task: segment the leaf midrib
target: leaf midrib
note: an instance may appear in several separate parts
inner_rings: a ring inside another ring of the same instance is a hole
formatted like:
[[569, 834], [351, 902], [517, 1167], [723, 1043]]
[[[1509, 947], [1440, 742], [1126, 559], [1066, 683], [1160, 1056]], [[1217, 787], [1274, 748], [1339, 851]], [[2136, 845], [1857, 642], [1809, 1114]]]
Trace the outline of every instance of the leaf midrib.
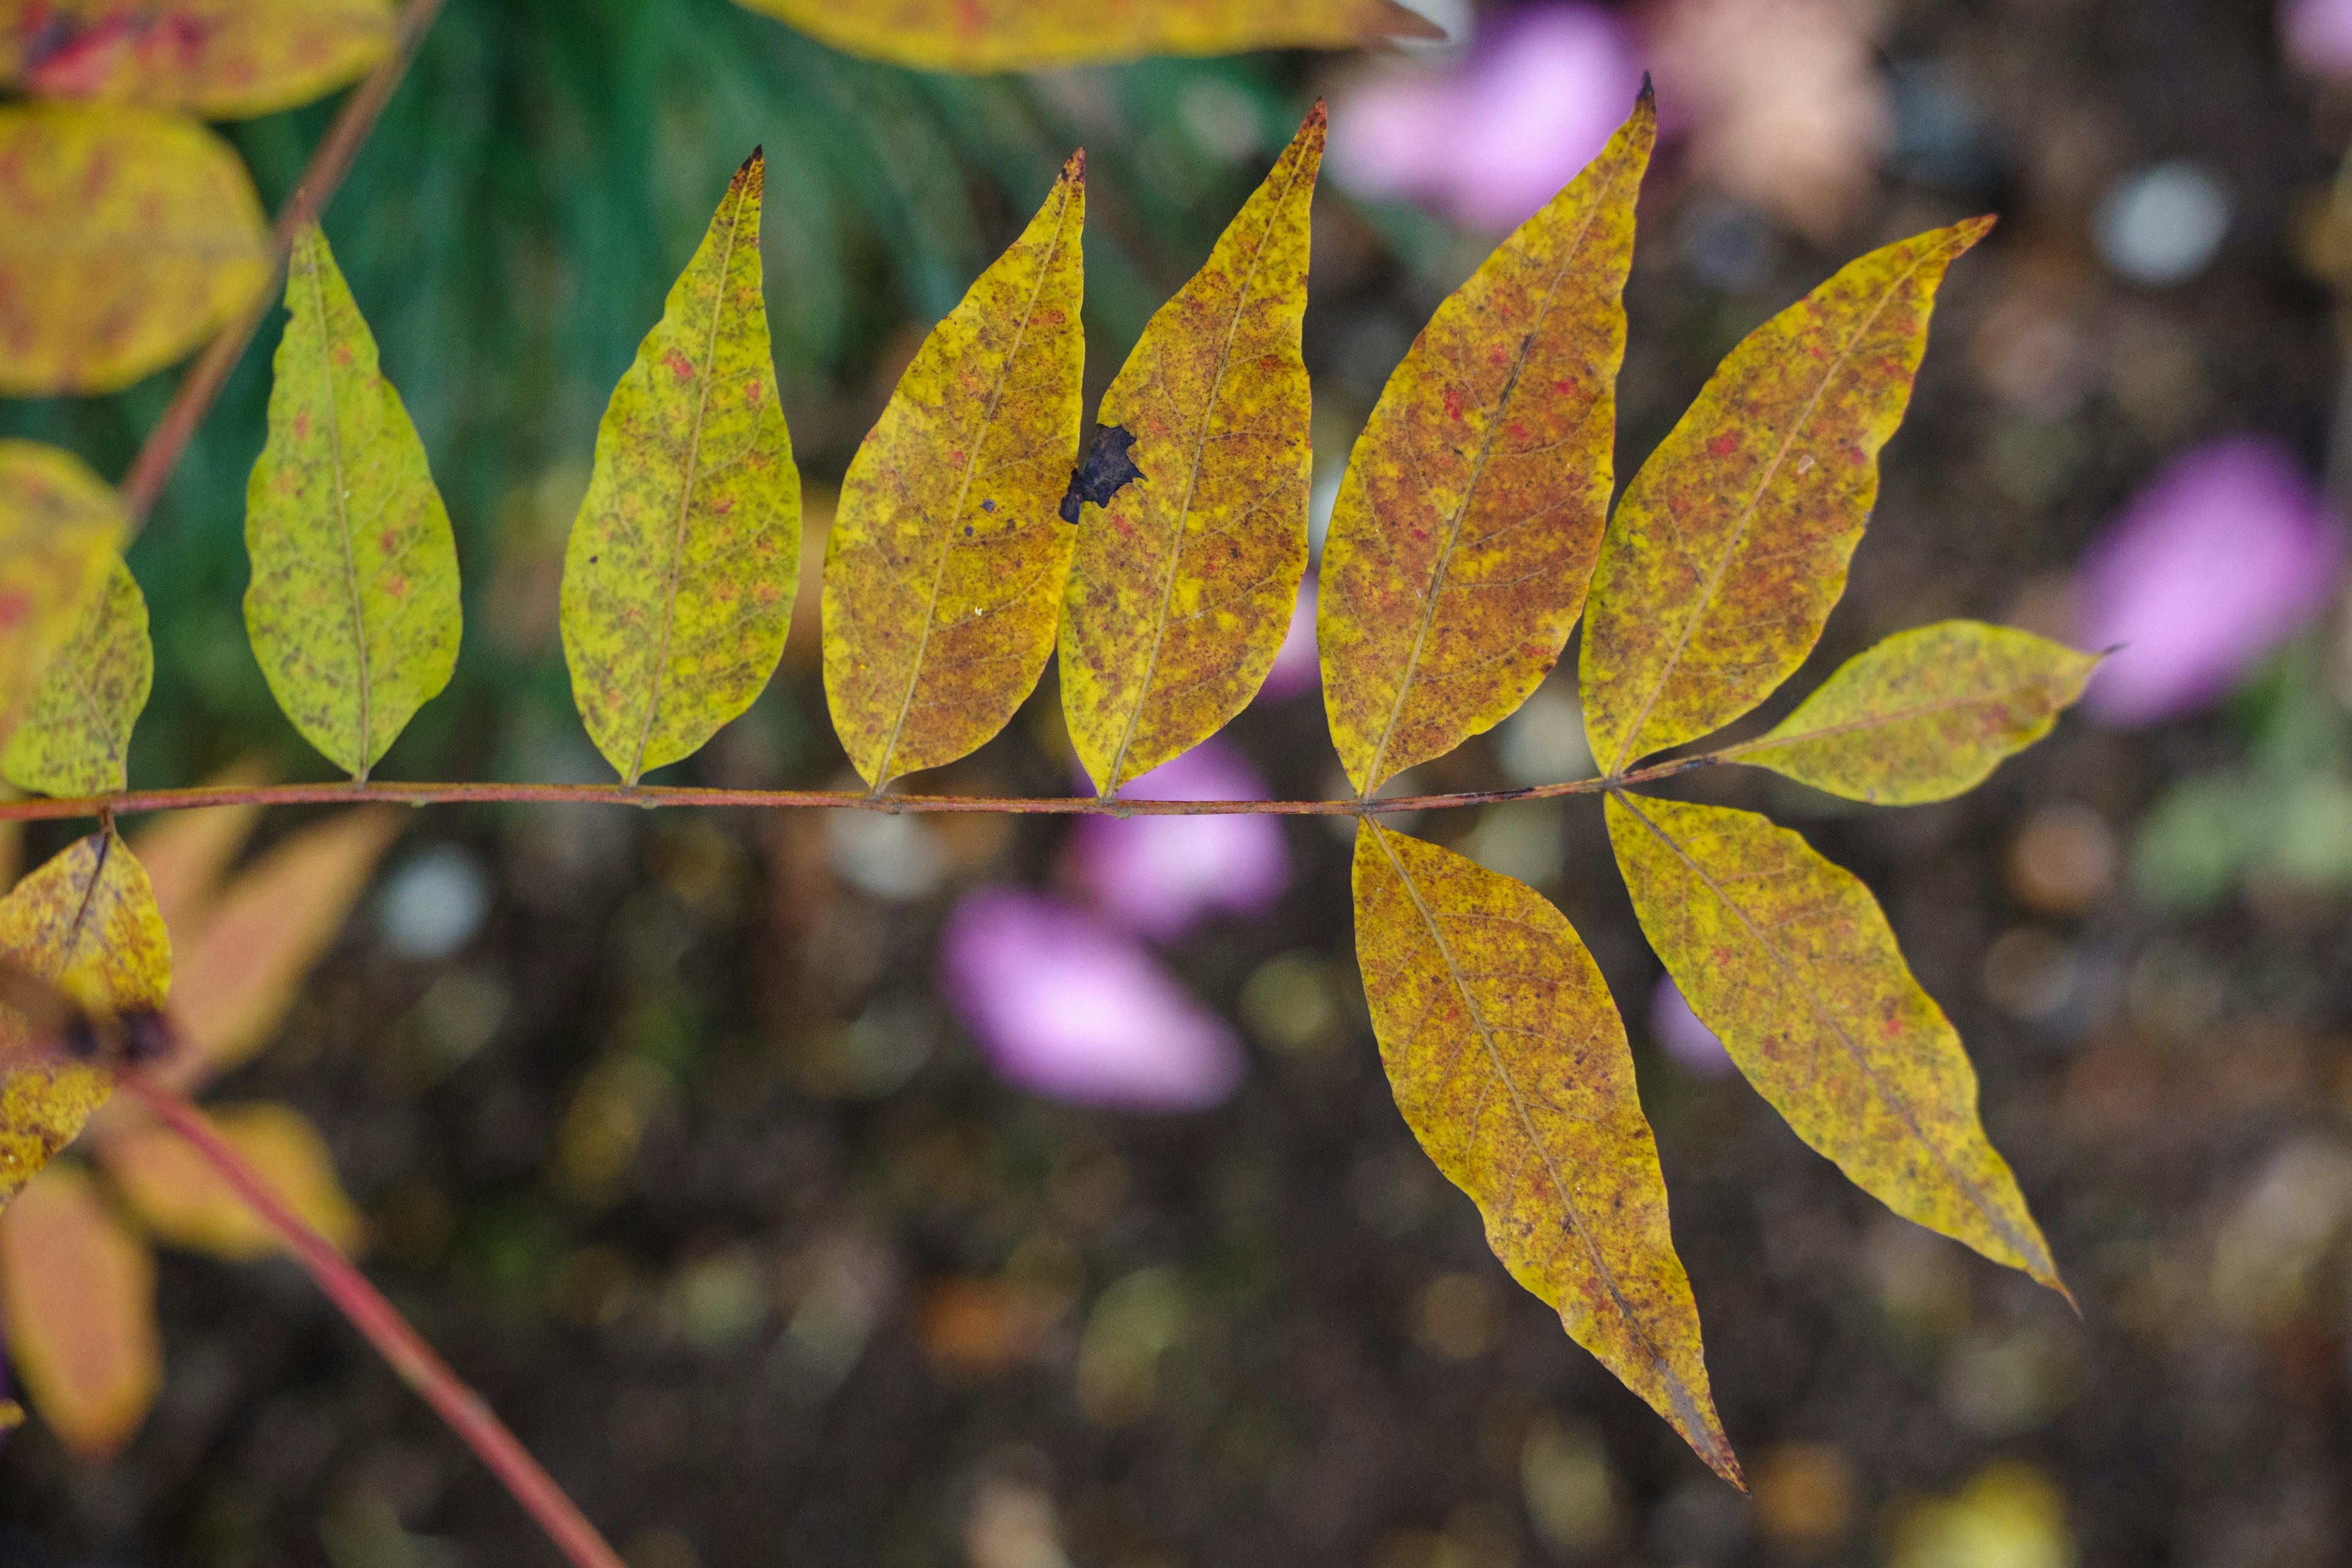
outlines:
[[372, 682], [365, 621], [356, 556], [351, 536], [340, 416], [334, 384], [333, 341], [329, 326], [322, 275], [326, 260], [320, 251], [324, 242], [314, 235], [304, 249], [309, 253], [308, 283], [318, 336], [322, 394], [326, 407], [326, 440], [331, 464], [337, 537], [341, 551], [357, 667], [356, 689], [358, 732], [353, 777], [356, 784], [365, 784], [372, 763]]

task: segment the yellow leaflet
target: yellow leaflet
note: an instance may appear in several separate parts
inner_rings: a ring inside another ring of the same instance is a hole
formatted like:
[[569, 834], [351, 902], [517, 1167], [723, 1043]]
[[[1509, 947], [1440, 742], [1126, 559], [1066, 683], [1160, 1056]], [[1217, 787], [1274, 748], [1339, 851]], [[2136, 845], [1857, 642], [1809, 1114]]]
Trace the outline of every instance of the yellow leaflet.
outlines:
[[1399, 1108], [1435, 1164], [1479, 1205], [1490, 1245], [1518, 1282], [1559, 1310], [1568, 1332], [1664, 1416], [1717, 1473], [1740, 1485], [1740, 1472], [1712, 1405], [1696, 1306], [1669, 1231], [1667, 1197], [1652, 1132], [1640, 1106], [1623, 1026], [1600, 972], [1567, 920], [1531, 889], [1450, 852], [1362, 820], [1359, 828], [1353, 876], [1359, 959], [1381, 1055]]
[[85, 796], [122, 790], [126, 784], [126, 755], [132, 729], [150, 694], [153, 667], [147, 606], [135, 579], [119, 557], [113, 557], [107, 580], [85, 609], [78, 626], [51, 659], [35, 700], [0, 753], [0, 773], [21, 789], [60, 797]]
[[1914, 237], [1864, 256], [1751, 334], [1730, 355], [1631, 483], [1608, 530], [1594, 580], [1579, 676], [1592, 755], [1611, 775], [1652, 752], [1704, 735], [1750, 710], [1802, 663], [1843, 589], [1847, 565], [1877, 496], [1877, 452], [1900, 424], [1925, 345], [1936, 292], [1948, 266], [1992, 226], [1985, 217]]
[[799, 574], [800, 487], [773, 368], [759, 247], [764, 163], [757, 150], [735, 174], [706, 234], [614, 394], [600, 425], [590, 486], [566, 544], [560, 621], [575, 703], [594, 742], [626, 783], [691, 754], [757, 699], [781, 659]]
[[446, 687], [458, 654], [461, 612], [455, 541], [422, 444], [394, 387], [381, 375], [375, 342], [315, 224], [296, 242], [286, 297], [290, 316], [274, 361], [268, 442], [248, 479], [246, 539], [253, 572], [243, 606], [253, 650], [279, 705], [304, 737], [329, 759], [362, 781], [421, 705]]
[[0, 438], [0, 741], [9, 737], [44, 695], [44, 679], [57, 649], [75, 636], [93, 599], [100, 595], [126, 524], [115, 494], [77, 458], [62, 449], [27, 441]]
[[1895, 1211], [2063, 1291], [2045, 1243], [2005, 1163], [1986, 1139], [1977, 1110], [1977, 1079], [1956, 1031], [1909, 973], [1877, 902], [1860, 880], [1816, 854], [1800, 837], [1748, 812], [1611, 793], [1606, 809], [1612, 840], [1643, 931], [1696, 1013], [1722, 1040], [1738, 1068], [1804, 1141]]
[[1625, 342], [1622, 292], [1633, 246], [1635, 201], [1655, 134], [1654, 102], [1645, 90], [1633, 115], [1586, 170], [1508, 239], [1437, 311], [1388, 383], [1351, 456], [1333, 514], [1319, 578], [1318, 634], [1330, 732], [1360, 795], [1496, 724], [1523, 703], [1555, 663], [1584, 604], [1611, 492], [1615, 381]]
[[1060, 689], [1074, 749], [1104, 795], [1214, 733], [1256, 694], [1288, 630], [1307, 555], [1306, 531], [1311, 469], [1309, 384], [1299, 349], [1308, 259], [1309, 210], [1327, 118], [1320, 104], [1219, 241], [1205, 265], [1152, 320], [1101, 403], [1085, 483], [1073, 488], [1079, 533], [1061, 622]]
[[[0, 903], [0, 956], [52, 984], [94, 1012], [162, 1007], [171, 982], [171, 947], [144, 871], [119, 837], [105, 832], [84, 837], [29, 874]], [[40, 1058], [27, 1017], [12, 1008], [0, 1007], [0, 1204], [5, 1204], [73, 1136], [110, 1091], [110, 1079], [89, 1067]]]
[[1908, 805], [1944, 800], [1976, 786], [2004, 759], [2046, 735], [2059, 712], [2075, 701], [2100, 658], [2013, 628], [1957, 619], [1895, 634], [1847, 662], [1769, 734], [1726, 751], [1725, 756], [1764, 767], [1846, 798], [1883, 805]]
[[106, 100], [185, 110], [215, 120], [264, 115], [311, 100], [357, 78], [383, 55], [392, 39], [393, 0], [0, 0], [0, 85], [39, 97]]
[[1395, 38], [1442, 38], [1444, 30], [1393, 0], [742, 0], [844, 51], [928, 69], [971, 72], [1027, 69], [1131, 59], [1150, 55], [1209, 55], [1281, 47], [1342, 48]]
[[826, 552], [823, 599], [824, 678], [833, 723], [859, 773], [877, 790], [901, 774], [957, 760], [995, 735], [1033, 689], [1053, 648], [1076, 531], [1059, 513], [1076, 451], [1080, 409], [1084, 153], [1074, 154], [1033, 221], [928, 336], [847, 469]]
[[7, 1348], [34, 1406], [67, 1448], [82, 1460], [100, 1461], [119, 1452], [142, 1422], [161, 1384], [163, 1361], [154, 1304], [154, 1264], [150, 1244], [126, 1227], [84, 1171], [69, 1163], [51, 1168], [0, 1215], [0, 1296]]
[[[280, 1238], [182, 1137], [161, 1125], [144, 1124], [103, 1137], [94, 1153], [142, 1222], [163, 1241], [242, 1262], [278, 1249]], [[262, 1102], [210, 1110], [205, 1113], [216, 1131], [290, 1209], [338, 1247], [350, 1252], [363, 1234], [362, 1221], [340, 1184], [328, 1146], [310, 1121], [284, 1104]]]
[[114, 392], [177, 360], [205, 341], [268, 285], [268, 230], [252, 182], [236, 153], [212, 131], [178, 116], [144, 110], [46, 104], [0, 107], [0, 396]]

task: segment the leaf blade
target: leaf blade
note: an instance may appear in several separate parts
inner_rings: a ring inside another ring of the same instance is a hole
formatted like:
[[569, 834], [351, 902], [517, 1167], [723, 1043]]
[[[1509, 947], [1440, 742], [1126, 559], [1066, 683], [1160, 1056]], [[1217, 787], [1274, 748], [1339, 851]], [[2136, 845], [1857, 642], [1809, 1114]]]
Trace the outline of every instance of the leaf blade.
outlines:
[[1318, 579], [1318, 637], [1331, 735], [1360, 795], [1501, 721], [1521, 704], [1554, 665], [1582, 607], [1601, 539], [1612, 480], [1616, 374], [1625, 342], [1622, 293], [1633, 243], [1634, 204], [1655, 136], [1655, 102], [1646, 89], [1633, 114], [1590, 165], [1442, 304], [1385, 386], [1341, 479]]
[[1084, 154], [1074, 154], [1028, 226], [929, 335], [849, 467], [827, 543], [823, 599], [824, 685], [833, 722], [856, 771], [877, 791], [901, 774], [956, 761], [995, 735], [1031, 691], [1053, 650], [1076, 530], [1060, 515], [1077, 443], [1082, 360]]
[[1104, 795], [1216, 732], [1255, 696], [1286, 636], [1307, 559], [1307, 527], [1311, 464], [1308, 381], [1300, 349], [1309, 241], [1309, 205], [1322, 153], [1327, 115], [1319, 103], [1193, 277], [1152, 319], [1098, 407], [1099, 440], [1131, 437], [1125, 457], [1141, 477], [1119, 486], [1106, 504], [1084, 500], [1059, 634], [1061, 691], [1073, 747]]
[[40, 97], [108, 100], [184, 110], [209, 119], [247, 119], [299, 105], [344, 86], [373, 66], [390, 47], [394, 25], [392, 0], [0, 0], [0, 84]]
[[1519, 1282], [1559, 1311], [1568, 1332], [1670, 1423], [1711, 1468], [1738, 1486], [1741, 1476], [1711, 1401], [1695, 1301], [1673, 1242], [1654, 1141], [1640, 1106], [1623, 1027], [1597, 966], [1565, 919], [1533, 889], [1451, 853], [1363, 820], [1360, 823], [1353, 876], [1359, 955], [1381, 1054], [1400, 1110], [1431, 1159], [1479, 1205], [1490, 1245]]
[[1992, 221], [1982, 217], [1906, 239], [1862, 257], [1738, 344], [1632, 481], [1609, 526], [1595, 574], [1579, 679], [1593, 756], [1612, 777], [1639, 758], [1707, 733], [1752, 709], [1803, 662], [1844, 586], [1847, 562], [1865, 526], [1878, 489], [1877, 453], [1901, 421], [1925, 346], [1936, 293], [1949, 265], [1985, 235]]
[[[95, 1155], [135, 1214], [157, 1238], [172, 1246], [210, 1253], [231, 1261], [250, 1261], [280, 1249], [284, 1241], [175, 1131], [150, 1122], [109, 1134], [96, 1143]], [[340, 1250], [352, 1253], [365, 1233], [361, 1216], [341, 1184], [328, 1144], [313, 1123], [292, 1107], [273, 1101], [211, 1108], [205, 1113], [216, 1131], [286, 1205]]]
[[113, 556], [106, 580], [72, 634], [52, 658], [29, 710], [0, 751], [0, 774], [20, 788], [57, 797], [98, 795], [126, 788], [128, 742], [152, 688], [153, 659], [146, 605], [137, 583], [119, 556]]
[[0, 438], [0, 605], [12, 611], [0, 618], [0, 739], [9, 738], [37, 702], [57, 648], [72, 637], [105, 582], [109, 563], [127, 527], [116, 495], [70, 452], [31, 441]]
[[688, 757], [756, 700], [781, 659], [798, 579], [800, 488], [773, 369], [758, 242], [764, 183], [764, 159], [757, 150], [735, 174], [702, 241], [668, 294], [662, 321], [646, 335], [601, 419], [590, 487], [566, 544], [560, 620], [576, 707], [600, 751], [630, 785], [646, 771]]
[[1247, 0], [1165, 0], [1153, 5], [1112, 5], [1098, 0], [900, 0], [845, 6], [821, 0], [742, 0], [750, 8], [768, 13], [845, 52], [935, 71], [987, 72], [1118, 62], [1158, 54], [1206, 55], [1278, 47], [1344, 48], [1394, 38], [1443, 38], [1443, 30], [1394, 0], [1297, 0], [1277, 7]]
[[315, 749], [362, 782], [419, 708], [446, 687], [457, 658], [462, 617], [455, 538], [420, 438], [395, 390], [381, 373], [376, 343], [315, 223], [299, 237], [289, 261], [286, 299], [290, 316], [275, 358], [268, 439], [249, 477], [245, 536], [253, 569], [243, 608], [252, 648], [281, 710]]
[[22, 1373], [33, 1404], [68, 1450], [86, 1460], [103, 1460], [119, 1452], [142, 1423], [162, 1384], [163, 1354], [154, 1303], [155, 1272], [152, 1248], [122, 1223], [83, 1171], [69, 1163], [50, 1170], [0, 1214], [0, 1300], [9, 1355]]
[[2063, 1292], [2047, 1247], [2005, 1162], [1987, 1140], [1978, 1113], [1976, 1076], [1955, 1029], [1910, 973], [1874, 898], [1859, 879], [1820, 856], [1798, 836], [1752, 813], [1610, 792], [1606, 809], [1612, 842], [1643, 931], [1697, 1016], [1717, 1035], [1742, 1072], [1804, 1141], [1894, 1211]]

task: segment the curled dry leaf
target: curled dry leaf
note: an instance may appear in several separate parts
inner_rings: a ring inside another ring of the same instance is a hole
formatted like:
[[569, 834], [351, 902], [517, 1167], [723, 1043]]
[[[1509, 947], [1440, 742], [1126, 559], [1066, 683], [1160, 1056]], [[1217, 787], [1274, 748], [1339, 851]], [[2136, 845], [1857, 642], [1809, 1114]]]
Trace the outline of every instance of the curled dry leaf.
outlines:
[[782, 658], [797, 585], [800, 542], [800, 487], [774, 373], [759, 246], [765, 163], [757, 150], [735, 174], [707, 232], [614, 394], [600, 425], [591, 482], [566, 545], [560, 619], [575, 703], [595, 744], [626, 783], [691, 754], [757, 699]]
[[1666, 1419], [1717, 1473], [1738, 1485], [1741, 1476], [1711, 1401], [1696, 1302], [1670, 1236], [1666, 1194], [1653, 1134], [1640, 1106], [1624, 1028], [1598, 966], [1564, 917], [1531, 889], [1449, 851], [1392, 832], [1366, 817], [1359, 826], [1353, 873], [1359, 959], [1381, 1056], [1401, 1111], [1432, 1160], [1479, 1205], [1490, 1246], [1517, 1280], [1559, 1312], [1568, 1332]]
[[[166, 1127], [148, 1122], [99, 1138], [94, 1152], [135, 1214], [164, 1243], [240, 1261], [259, 1258], [278, 1249], [283, 1242], [186, 1141]], [[359, 1214], [341, 1188], [326, 1142], [305, 1116], [284, 1104], [262, 1102], [210, 1109], [205, 1113], [224, 1140], [295, 1214], [331, 1243], [347, 1253], [358, 1245], [364, 1228]]]
[[0, 0], [0, 85], [38, 97], [101, 100], [188, 110], [215, 120], [259, 116], [308, 102], [358, 78], [382, 57], [392, 40], [394, 0]]
[[1084, 156], [1074, 154], [1032, 222], [926, 339], [847, 470], [826, 552], [823, 601], [824, 685], [834, 724], [856, 771], [877, 790], [899, 775], [955, 761], [996, 735], [1034, 687], [1054, 646], [1076, 531], [1061, 510], [1076, 452], [1081, 397]]
[[928, 69], [969, 72], [1033, 69], [1134, 59], [1151, 55], [1208, 55], [1286, 47], [1341, 48], [1394, 38], [1442, 38], [1444, 30], [1395, 0], [1289, 0], [1276, 5], [1258, 0], [1160, 0], [1143, 5], [1122, 0], [870, 0], [853, 5], [832, 0], [742, 0], [752, 9], [767, 12], [845, 52]]
[[1611, 776], [1649, 753], [1702, 736], [1749, 710], [1792, 673], [1816, 643], [1877, 496], [1877, 452], [1901, 422], [1925, 345], [1936, 292], [1949, 264], [1983, 237], [1992, 221], [1982, 217], [1903, 241], [1861, 258], [1738, 344], [1631, 483], [1610, 525], [1593, 582], [1579, 678], [1592, 754]]
[[1073, 747], [1100, 793], [1107, 795], [1213, 734], [1255, 696], [1286, 638], [1307, 558], [1307, 521], [1311, 468], [1309, 384], [1299, 349], [1308, 259], [1309, 209], [1326, 132], [1320, 103], [1220, 239], [1203, 268], [1155, 315], [1099, 405], [1097, 444], [1118, 439], [1133, 477], [1098, 502], [1074, 486], [1078, 536], [1060, 629], [1061, 692]]
[[171, 114], [131, 108], [38, 104], [0, 106], [0, 397], [112, 393], [178, 360], [209, 338], [268, 286], [270, 271], [268, 228], [252, 181], [233, 149], [204, 126]]
[[1606, 805], [1611, 838], [1643, 929], [1699, 1019], [1717, 1034], [1744, 1075], [1804, 1140], [1894, 1211], [2063, 1291], [2051, 1255], [2007, 1164], [1986, 1138], [1977, 1110], [1977, 1079], [1954, 1027], [1910, 973], [1875, 899], [1859, 879], [1818, 855], [1798, 836], [1748, 812], [1611, 793]]
[[2060, 712], [2079, 698], [2099, 658], [2017, 629], [1957, 619], [1894, 635], [1845, 663], [1769, 733], [1723, 753], [1846, 798], [1882, 805], [1922, 804], [1948, 799], [1977, 785], [2004, 759], [2045, 736]]
[[[8, 738], [45, 695], [41, 683], [59, 647], [76, 637], [93, 600], [100, 596], [127, 523], [114, 493], [68, 451], [29, 441], [0, 438], [0, 741]], [[0, 278], [0, 300], [5, 298], [5, 278]]]
[[290, 260], [286, 301], [290, 316], [274, 362], [268, 440], [249, 478], [245, 532], [253, 572], [243, 606], [254, 652], [281, 708], [312, 746], [362, 782], [418, 708], [445, 688], [456, 666], [461, 615], [456, 542], [420, 439], [394, 386], [381, 374], [376, 344], [316, 224], [299, 237]]
[[154, 1306], [155, 1266], [148, 1242], [126, 1227], [87, 1173], [71, 1163], [50, 1168], [0, 1214], [0, 1295], [8, 1352], [36, 1407], [67, 1449], [85, 1460], [102, 1460], [117, 1453], [142, 1424], [162, 1384], [163, 1354]]
[[1503, 721], [1527, 699], [1555, 663], [1584, 604], [1611, 494], [1616, 379], [1626, 331], [1621, 294], [1633, 253], [1635, 201], [1655, 134], [1654, 101], [1645, 90], [1633, 113], [1589, 167], [1496, 249], [1473, 278], [1442, 304], [1388, 383], [1352, 454], [1335, 507], [1318, 581], [1318, 635], [1330, 731], [1351, 781], [1361, 794]]
[[[80, 839], [26, 877], [0, 903], [0, 955], [48, 982], [93, 1012], [162, 1007], [171, 978], [171, 946], [144, 872], [126, 845], [109, 831]], [[79, 1063], [54, 1060], [40, 1053], [29, 1019], [13, 1008], [0, 1006], [0, 1205], [16, 1196], [107, 1097], [112, 1085], [105, 1074]]]

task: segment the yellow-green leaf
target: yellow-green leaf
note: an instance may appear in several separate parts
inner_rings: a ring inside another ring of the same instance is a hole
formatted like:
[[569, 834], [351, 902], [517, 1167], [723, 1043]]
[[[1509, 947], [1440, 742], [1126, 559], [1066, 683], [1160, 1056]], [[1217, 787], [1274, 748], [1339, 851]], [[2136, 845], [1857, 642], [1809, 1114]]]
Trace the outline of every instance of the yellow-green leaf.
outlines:
[[103, 100], [185, 110], [216, 120], [264, 115], [310, 101], [357, 78], [383, 55], [392, 39], [393, 0], [0, 0], [0, 85], [39, 97]]
[[1850, 799], [1885, 805], [1921, 804], [1949, 798], [1979, 784], [2001, 761], [2046, 735], [2060, 711], [2075, 701], [2100, 658], [2014, 628], [1956, 619], [1894, 635], [1846, 662], [1769, 734], [1722, 753]]
[[[279, 1237], [179, 1134], [156, 1123], [143, 1123], [100, 1138], [93, 1152], [133, 1210], [159, 1240], [242, 1262], [263, 1256], [283, 1245]], [[364, 1232], [361, 1217], [341, 1186], [328, 1144], [308, 1119], [289, 1106], [269, 1101], [208, 1109], [205, 1114], [224, 1139], [295, 1214], [341, 1250], [352, 1251]]]
[[1652, 1132], [1640, 1106], [1623, 1026], [1597, 966], [1564, 916], [1528, 886], [1365, 819], [1360, 824], [1353, 874], [1358, 952], [1376, 1035], [1399, 1109], [1431, 1158], [1480, 1207], [1490, 1245], [1518, 1282], [1559, 1311], [1566, 1331], [1679, 1431], [1707, 1465], [1738, 1485], [1740, 1473], [1712, 1404], [1696, 1308], [1670, 1234], [1667, 1197]]
[[[26, 877], [0, 903], [0, 956], [51, 984], [86, 1008], [103, 1015], [131, 1008], [160, 1009], [169, 990], [172, 950], [144, 872], [127, 847], [110, 831], [79, 840]], [[111, 1090], [110, 1078], [86, 1066], [40, 1057], [30, 1019], [12, 1007], [0, 1006], [0, 1204], [5, 1204], [74, 1135]]]
[[1736, 347], [1629, 486], [1610, 525], [1594, 578], [1579, 676], [1592, 755], [1611, 775], [1647, 754], [1706, 734], [1752, 709], [1795, 670], [1816, 643], [1878, 493], [1878, 452], [1901, 422], [1925, 345], [1937, 290], [1948, 267], [1991, 226], [1988, 217], [1921, 235], [1864, 256]]
[[824, 684], [834, 724], [856, 769], [877, 790], [901, 774], [957, 760], [995, 735], [1033, 689], [1053, 648], [1076, 530], [1060, 512], [1076, 448], [1081, 398], [1083, 153], [1074, 155], [1026, 229], [929, 334], [849, 467], [827, 545], [823, 599]]
[[0, 106], [0, 396], [114, 392], [178, 360], [213, 335], [268, 286], [270, 271], [268, 228], [251, 180], [233, 149], [205, 126], [179, 116], [146, 110], [41, 104]]
[[7, 1348], [35, 1407], [68, 1451], [86, 1461], [104, 1460], [118, 1452], [142, 1423], [161, 1385], [163, 1359], [154, 1305], [155, 1267], [148, 1241], [127, 1228], [88, 1175], [71, 1163], [50, 1168], [0, 1215], [0, 1294]]
[[768, 12], [843, 51], [927, 69], [969, 72], [1032, 69], [1133, 59], [1149, 55], [1208, 55], [1284, 47], [1342, 48], [1395, 38], [1442, 38], [1444, 30], [1394, 0], [743, 0], [752, 9]]
[[1437, 311], [1387, 384], [1353, 452], [1335, 506], [1319, 578], [1318, 628], [1327, 713], [1339, 756], [1360, 794], [1498, 723], [1528, 699], [1556, 662], [1584, 604], [1611, 494], [1615, 383], [1626, 331], [1621, 294], [1633, 248], [1635, 201], [1656, 132], [1654, 100], [1645, 90], [1633, 115], [1589, 167], [1507, 240]]
[[253, 572], [243, 606], [254, 651], [278, 702], [307, 741], [338, 765], [362, 781], [419, 707], [444, 689], [454, 669], [460, 638], [459, 581], [454, 536], [420, 439], [393, 384], [381, 374], [376, 344], [316, 225], [299, 238], [290, 263], [286, 301], [290, 316], [274, 362], [268, 442], [250, 476], [245, 532]]
[[33, 703], [0, 753], [0, 774], [20, 788], [59, 797], [93, 795], [125, 788], [127, 750], [133, 726], [149, 696], [153, 667], [146, 604], [135, 580], [118, 556], [105, 582], [84, 610], [78, 626], [52, 658]]
[[1309, 244], [1309, 209], [1326, 132], [1320, 103], [1192, 278], [1154, 317], [1099, 405], [1095, 452], [1096, 487], [1073, 487], [1079, 531], [1061, 625], [1060, 685], [1069, 734], [1079, 760], [1104, 795], [1214, 733], [1255, 695], [1286, 635], [1307, 557], [1307, 518], [1311, 472], [1309, 385], [1300, 352]]
[[1606, 809], [1612, 840], [1643, 929], [1697, 1016], [1722, 1040], [1735, 1063], [1801, 1138], [1891, 1209], [2063, 1291], [2047, 1247], [2007, 1164], [1987, 1140], [1978, 1114], [1976, 1076], [1952, 1025], [1910, 973], [1875, 899], [1860, 880], [1817, 854], [1797, 835], [1749, 812], [1611, 793]]
[[43, 695], [45, 676], [58, 649], [74, 636], [100, 590], [127, 524], [115, 494], [68, 451], [25, 440], [0, 439], [0, 742], [8, 739]]
[[566, 544], [560, 622], [576, 705], [596, 746], [626, 782], [691, 753], [756, 700], [781, 659], [799, 573], [800, 487], [774, 374], [759, 247], [764, 163], [758, 151], [735, 174], [708, 231], [613, 395], [599, 427], [591, 484]]

